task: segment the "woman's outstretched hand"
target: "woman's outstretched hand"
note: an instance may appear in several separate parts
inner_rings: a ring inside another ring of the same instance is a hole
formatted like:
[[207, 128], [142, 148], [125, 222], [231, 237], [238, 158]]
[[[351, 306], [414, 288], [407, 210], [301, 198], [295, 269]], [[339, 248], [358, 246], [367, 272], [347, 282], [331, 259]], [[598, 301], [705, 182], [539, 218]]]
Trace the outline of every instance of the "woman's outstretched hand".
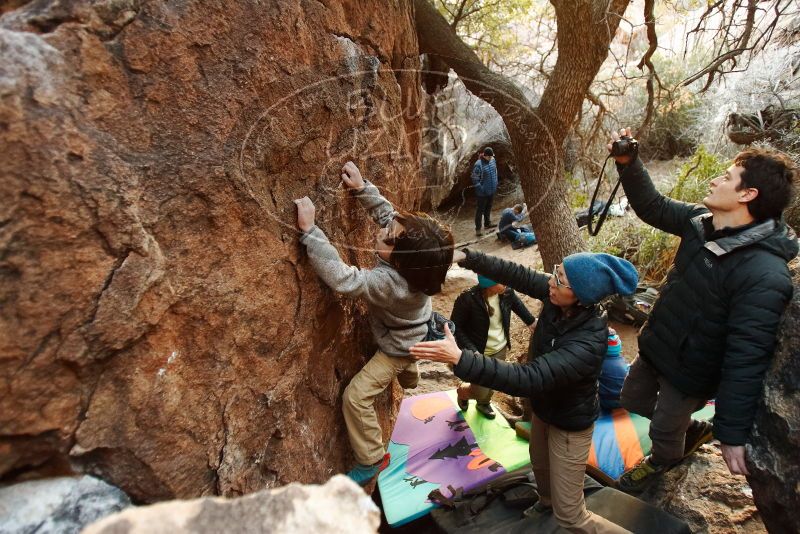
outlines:
[[447, 324], [445, 324], [445, 339], [437, 341], [429, 341], [419, 342], [410, 348], [411, 357], [418, 360], [421, 359], [435, 361], [454, 365], [458, 363], [461, 357], [461, 352]]

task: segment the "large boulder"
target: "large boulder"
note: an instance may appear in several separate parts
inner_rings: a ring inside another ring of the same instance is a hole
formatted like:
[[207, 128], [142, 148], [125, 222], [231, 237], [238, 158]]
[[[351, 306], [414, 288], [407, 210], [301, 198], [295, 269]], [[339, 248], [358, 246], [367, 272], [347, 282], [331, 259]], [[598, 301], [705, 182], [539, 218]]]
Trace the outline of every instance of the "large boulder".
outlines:
[[77, 534], [87, 525], [130, 506], [130, 499], [122, 491], [96, 478], [86, 475], [81, 477], [63, 477], [44, 480], [28, 481], [0, 488], [0, 534]]
[[101, 520], [85, 529], [82, 534], [163, 534], [270, 533], [304, 534], [317, 532], [351, 534], [368, 534], [377, 532], [380, 521], [380, 511], [372, 501], [353, 481], [342, 475], [337, 475], [321, 486], [292, 484], [283, 488], [260, 491], [237, 499], [205, 498], [186, 501], [173, 501], [129, 509]]
[[[501, 183], [514, 181], [513, 189], [519, 181], [515, 173], [514, 156], [509, 137], [502, 119], [496, 110], [469, 92], [452, 70], [447, 76], [442, 76], [442, 84], [433, 94], [425, 94], [424, 107], [421, 164], [426, 186], [422, 199], [423, 205], [426, 209], [463, 203], [465, 199], [474, 196], [471, 190], [471, 170], [481, 150], [489, 144], [495, 152]], [[425, 69], [424, 74], [429, 78], [432, 72]]]
[[744, 477], [730, 474], [721, 455], [718, 444], [714, 443], [701, 448], [692, 456], [660, 477], [639, 496], [643, 500], [661, 508], [687, 522], [694, 533], [725, 534], [733, 532], [742, 532], [753, 534], [765, 532], [761, 517], [753, 502], [752, 492]]
[[[54, 463], [101, 475], [140, 501], [215, 494], [237, 495], [293, 481], [319, 482], [345, 469], [351, 460], [339, 404], [342, 390], [375, 349], [359, 302], [332, 294], [311, 269], [297, 240], [294, 199], [308, 194], [318, 205], [318, 221], [349, 262], [370, 267], [375, 228], [339, 183], [339, 167], [350, 158], [401, 208], [419, 205], [419, 61], [411, 1], [369, 2], [361, 0], [276, 0], [263, 2], [120, 0], [20, 1], [0, 17], [0, 260], [0, 375], [5, 386], [0, 401], [0, 476], [10, 477]], [[387, 438], [401, 392], [396, 385], [376, 401]]]
[[773, 533], [800, 533], [800, 447], [800, 336], [800, 259], [791, 264], [795, 290], [793, 298], [782, 320], [777, 348], [773, 361], [765, 379], [764, 394], [758, 408], [747, 452], [749, 476], [748, 480], [752, 488], [755, 502], [769, 531]]

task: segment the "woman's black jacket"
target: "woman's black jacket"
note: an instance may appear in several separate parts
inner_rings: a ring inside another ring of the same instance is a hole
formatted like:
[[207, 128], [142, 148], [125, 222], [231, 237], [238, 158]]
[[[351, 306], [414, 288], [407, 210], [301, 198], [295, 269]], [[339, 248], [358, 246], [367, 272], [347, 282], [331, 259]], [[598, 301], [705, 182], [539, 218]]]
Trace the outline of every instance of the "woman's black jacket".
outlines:
[[530, 398], [534, 413], [545, 422], [567, 431], [581, 431], [592, 425], [599, 415], [598, 379], [607, 347], [608, 326], [606, 313], [599, 306], [577, 307], [574, 314], [567, 316], [549, 300], [549, 275], [503, 260], [466, 249], [467, 258], [460, 265], [543, 302], [543, 308], [530, 342], [527, 364], [508, 363], [484, 356], [472, 350], [464, 349], [454, 371], [460, 379], [512, 395]]

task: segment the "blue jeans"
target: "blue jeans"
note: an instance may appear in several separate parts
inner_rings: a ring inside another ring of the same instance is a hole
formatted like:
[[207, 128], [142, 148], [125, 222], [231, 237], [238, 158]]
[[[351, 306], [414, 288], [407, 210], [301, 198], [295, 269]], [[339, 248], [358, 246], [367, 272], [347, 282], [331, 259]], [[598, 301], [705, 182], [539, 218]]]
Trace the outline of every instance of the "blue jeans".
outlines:
[[512, 243], [518, 241], [522, 242], [526, 246], [536, 243], [536, 235], [526, 227], [521, 228], [508, 228], [503, 233], [504, 237], [508, 238]]

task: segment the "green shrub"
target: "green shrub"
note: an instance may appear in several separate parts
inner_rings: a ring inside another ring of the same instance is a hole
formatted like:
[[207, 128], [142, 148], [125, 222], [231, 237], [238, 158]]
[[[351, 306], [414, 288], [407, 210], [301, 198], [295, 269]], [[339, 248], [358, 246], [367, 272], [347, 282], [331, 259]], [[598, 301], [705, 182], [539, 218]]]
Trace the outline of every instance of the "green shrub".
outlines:
[[690, 160], [682, 166], [674, 185], [665, 194], [674, 199], [686, 202], [699, 203], [707, 195], [710, 181], [714, 178], [724, 173], [728, 165], [728, 162], [708, 152], [702, 144]]

